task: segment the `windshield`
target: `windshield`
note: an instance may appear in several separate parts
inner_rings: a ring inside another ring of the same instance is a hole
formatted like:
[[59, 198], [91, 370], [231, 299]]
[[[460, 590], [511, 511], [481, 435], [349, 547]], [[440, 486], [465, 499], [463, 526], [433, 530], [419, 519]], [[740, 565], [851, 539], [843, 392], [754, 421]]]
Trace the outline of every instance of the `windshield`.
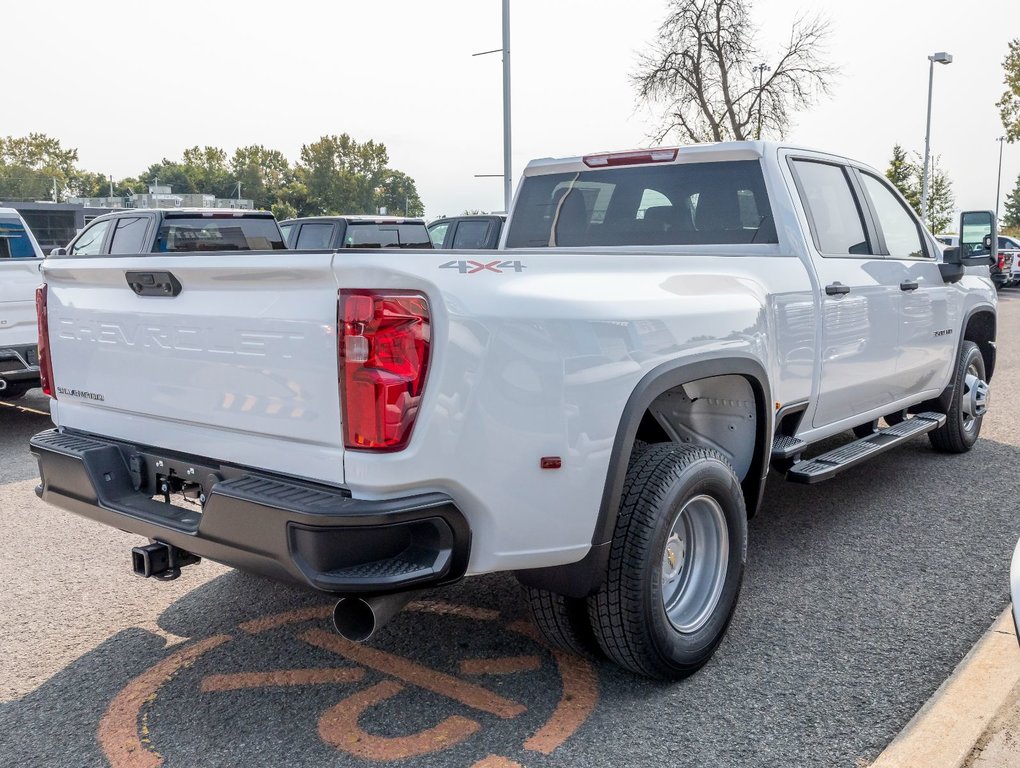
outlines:
[[526, 177], [515, 206], [505, 247], [743, 244], [778, 242], [759, 161], [731, 161], [617, 168]]
[[286, 248], [276, 221], [270, 218], [228, 217], [198, 217], [169, 217], [163, 220], [157, 239], [157, 252], [183, 252], [249, 250], [278, 250]]

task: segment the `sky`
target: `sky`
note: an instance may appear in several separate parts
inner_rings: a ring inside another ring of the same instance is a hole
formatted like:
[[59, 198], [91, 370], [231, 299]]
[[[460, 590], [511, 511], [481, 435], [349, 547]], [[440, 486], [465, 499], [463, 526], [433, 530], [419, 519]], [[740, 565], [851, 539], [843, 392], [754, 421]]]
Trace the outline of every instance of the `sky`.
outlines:
[[[501, 0], [353, 2], [181, 0], [171, 3], [49, 1], [4, 3], [2, 58], [5, 96], [0, 117], [0, 135], [49, 134], [78, 149], [80, 166], [117, 177], [134, 176], [162, 158], [176, 159], [191, 145], [240, 146], [263, 143], [296, 161], [301, 146], [327, 134], [348, 133], [358, 141], [379, 140], [387, 146], [391, 166], [413, 176], [429, 217], [503, 208], [502, 178], [475, 178], [476, 174], [502, 174], [502, 56], [471, 54], [501, 47]], [[929, 54], [948, 50], [955, 62], [935, 69], [931, 145], [953, 182], [958, 208], [993, 209], [1002, 126], [995, 103], [1004, 91], [1002, 65], [1009, 39], [1020, 36], [1020, 2], [1013, 0], [928, 1], [878, 0], [751, 0], [765, 62], [774, 58], [797, 14], [820, 13], [832, 22], [826, 57], [841, 70], [830, 95], [794, 119], [787, 141], [839, 153], [884, 170], [896, 142], [913, 152], [923, 152]], [[513, 182], [515, 186], [528, 159], [648, 146], [656, 124], [637, 104], [630, 76], [666, 14], [667, 0], [510, 0]], [[1020, 172], [1020, 142], [1003, 146], [1002, 198], [1012, 189]]]

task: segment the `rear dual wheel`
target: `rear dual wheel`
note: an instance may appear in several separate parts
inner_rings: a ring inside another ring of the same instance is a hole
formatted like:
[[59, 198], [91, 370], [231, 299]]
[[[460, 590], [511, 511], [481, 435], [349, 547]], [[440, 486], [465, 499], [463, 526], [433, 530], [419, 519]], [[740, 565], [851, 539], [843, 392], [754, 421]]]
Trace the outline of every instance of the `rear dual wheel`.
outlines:
[[[628, 469], [607, 570], [601, 589], [585, 601], [565, 597], [556, 602], [543, 590], [528, 590], [532, 613], [545, 638], [558, 647], [590, 655], [596, 648], [621, 666], [641, 675], [663, 679], [678, 679], [692, 674], [707, 662], [722, 639], [736, 605], [746, 559], [747, 515], [738, 478], [726, 459], [714, 449], [660, 443], [635, 454]], [[579, 611], [586, 601], [587, 622], [582, 622]]]

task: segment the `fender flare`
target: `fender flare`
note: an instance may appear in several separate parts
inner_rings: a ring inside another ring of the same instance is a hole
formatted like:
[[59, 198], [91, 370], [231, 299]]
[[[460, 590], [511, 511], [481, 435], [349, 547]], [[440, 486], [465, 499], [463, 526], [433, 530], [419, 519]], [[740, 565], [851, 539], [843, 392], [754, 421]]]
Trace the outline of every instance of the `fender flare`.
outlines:
[[593, 534], [591, 549], [583, 559], [571, 564], [516, 572], [519, 581], [527, 586], [545, 589], [571, 597], [585, 597], [597, 591], [605, 574], [625, 479], [636, 434], [643, 416], [653, 401], [662, 394], [683, 384], [701, 379], [725, 375], [740, 375], [748, 381], [754, 391], [758, 424], [753, 461], [742, 483], [748, 515], [753, 515], [760, 503], [769, 466], [768, 453], [774, 428], [774, 414], [770, 382], [767, 372], [758, 358], [744, 352], [720, 351], [663, 363], [646, 373], [634, 388], [622, 413], [613, 446], [600, 507]]

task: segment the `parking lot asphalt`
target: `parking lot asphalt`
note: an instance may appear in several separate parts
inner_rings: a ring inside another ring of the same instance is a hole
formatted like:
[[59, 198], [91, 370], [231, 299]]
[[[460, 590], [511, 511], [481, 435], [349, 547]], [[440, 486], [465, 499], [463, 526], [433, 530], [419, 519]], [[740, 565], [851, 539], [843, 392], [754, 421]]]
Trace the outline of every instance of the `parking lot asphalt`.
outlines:
[[1008, 602], [1008, 562], [1020, 531], [1016, 479], [1020, 465], [1020, 411], [1012, 409], [1020, 379], [1020, 290], [1000, 294], [999, 360], [992, 386], [992, 405], [976, 449], [961, 457], [935, 454], [924, 437], [818, 486], [796, 486], [772, 476], [762, 510], [750, 525], [749, 560], [741, 600], [727, 636], [710, 664], [687, 681], [667, 685], [636, 678], [610, 665], [553, 654], [534, 639], [516, 581], [505, 575], [479, 577], [423, 596], [364, 647], [343, 643], [327, 626], [331, 603], [323, 597], [203, 562], [168, 584], [131, 576], [128, 550], [140, 540], [44, 505], [34, 496], [35, 467], [26, 447], [30, 435], [49, 426], [45, 399], [35, 393], [13, 406], [0, 404], [0, 616], [0, 766], [355, 766], [380, 765], [475, 766], [862, 766], [873, 760], [942, 682]]

